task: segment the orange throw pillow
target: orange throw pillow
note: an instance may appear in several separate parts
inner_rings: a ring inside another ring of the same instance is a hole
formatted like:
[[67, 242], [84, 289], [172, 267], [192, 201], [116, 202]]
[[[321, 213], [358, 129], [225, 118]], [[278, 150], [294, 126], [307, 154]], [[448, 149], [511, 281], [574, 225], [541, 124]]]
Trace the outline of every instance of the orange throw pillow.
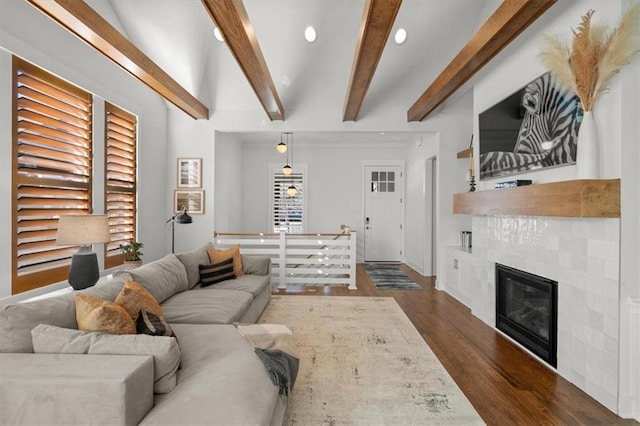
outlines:
[[220, 263], [230, 258], [233, 258], [234, 274], [238, 277], [244, 275], [242, 268], [242, 262], [240, 252], [240, 247], [238, 243], [230, 248], [222, 250], [213, 248], [207, 248], [207, 252], [209, 256], [211, 263]]
[[133, 320], [122, 306], [99, 298], [83, 294], [76, 294], [75, 298], [76, 316], [79, 330], [100, 332], [112, 334], [136, 334], [136, 327]]
[[115, 303], [123, 307], [135, 322], [136, 321], [141, 310], [150, 312], [160, 317], [165, 317], [161, 307], [152, 294], [141, 285], [134, 281], [130, 281], [125, 284], [115, 300]]

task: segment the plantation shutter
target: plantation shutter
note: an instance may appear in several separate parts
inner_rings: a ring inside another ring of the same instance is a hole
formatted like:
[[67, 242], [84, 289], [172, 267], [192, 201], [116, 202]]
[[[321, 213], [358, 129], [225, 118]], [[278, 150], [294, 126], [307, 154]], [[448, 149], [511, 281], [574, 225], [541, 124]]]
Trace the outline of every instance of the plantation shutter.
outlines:
[[123, 263], [124, 258], [119, 248], [120, 245], [136, 239], [136, 172], [137, 120], [136, 116], [106, 102], [105, 107], [106, 134], [105, 141], [106, 176], [105, 193], [105, 209], [109, 222], [111, 242], [107, 244], [105, 252], [105, 267], [109, 268]]
[[[273, 175], [273, 230], [277, 233], [283, 231], [287, 233], [303, 233], [304, 190], [304, 174], [300, 172], [295, 172], [287, 176], [280, 172], [274, 170]], [[295, 186], [298, 192], [293, 196], [287, 195], [287, 190], [291, 184]]]
[[92, 160], [92, 95], [55, 76], [21, 59], [13, 57], [13, 86], [14, 94], [13, 123], [13, 166], [14, 172], [12, 201], [14, 214], [13, 229], [13, 271], [12, 290], [14, 294], [67, 279], [71, 255], [77, 251], [77, 247], [56, 247], [57, 223], [60, 216], [70, 214], [87, 214], [91, 213]]

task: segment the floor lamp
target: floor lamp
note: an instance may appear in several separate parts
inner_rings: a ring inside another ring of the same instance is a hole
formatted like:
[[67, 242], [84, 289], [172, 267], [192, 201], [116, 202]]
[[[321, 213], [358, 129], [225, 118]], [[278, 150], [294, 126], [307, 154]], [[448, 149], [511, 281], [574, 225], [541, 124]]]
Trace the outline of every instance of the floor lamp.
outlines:
[[79, 245], [80, 249], [72, 256], [68, 279], [69, 284], [76, 290], [83, 289], [94, 285], [99, 279], [99, 267], [96, 253], [92, 251], [91, 245], [98, 243], [106, 243], [110, 241], [110, 233], [107, 215], [64, 215], [59, 218], [56, 241], [56, 245]]
[[188, 215], [186, 207], [183, 206], [180, 212], [169, 218], [166, 223], [171, 223], [172, 233], [172, 242], [171, 249], [172, 247], [172, 253], [176, 252], [175, 251], [175, 223], [184, 224], [189, 224], [193, 222], [192, 216]]

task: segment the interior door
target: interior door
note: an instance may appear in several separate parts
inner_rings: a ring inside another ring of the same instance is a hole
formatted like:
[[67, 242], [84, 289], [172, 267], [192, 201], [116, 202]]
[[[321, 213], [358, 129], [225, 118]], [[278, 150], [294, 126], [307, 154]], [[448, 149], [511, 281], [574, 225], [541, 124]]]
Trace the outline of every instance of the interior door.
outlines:
[[398, 262], [402, 260], [403, 223], [403, 181], [402, 170], [400, 166], [365, 166], [366, 179], [365, 198], [365, 261], [379, 261]]

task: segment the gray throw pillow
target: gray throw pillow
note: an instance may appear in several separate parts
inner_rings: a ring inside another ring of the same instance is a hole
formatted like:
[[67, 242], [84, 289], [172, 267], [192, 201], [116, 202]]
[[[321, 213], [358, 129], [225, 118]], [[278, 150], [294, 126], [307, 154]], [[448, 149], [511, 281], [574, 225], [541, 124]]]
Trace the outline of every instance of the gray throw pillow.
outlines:
[[210, 263], [210, 259], [206, 249], [213, 247], [213, 244], [210, 242], [205, 245], [197, 249], [187, 252], [175, 254], [177, 257], [183, 264], [187, 273], [189, 289], [190, 289], [196, 286], [200, 280], [199, 264], [206, 264]]
[[181, 261], [173, 254], [169, 254], [163, 258], [129, 271], [132, 278], [152, 294], [159, 303], [178, 293], [188, 290], [189, 286], [185, 268]]
[[271, 259], [267, 257], [263, 256], [259, 256], [241, 255], [242, 259], [243, 272], [246, 274], [263, 275], [268, 275], [270, 271], [270, 267]]

